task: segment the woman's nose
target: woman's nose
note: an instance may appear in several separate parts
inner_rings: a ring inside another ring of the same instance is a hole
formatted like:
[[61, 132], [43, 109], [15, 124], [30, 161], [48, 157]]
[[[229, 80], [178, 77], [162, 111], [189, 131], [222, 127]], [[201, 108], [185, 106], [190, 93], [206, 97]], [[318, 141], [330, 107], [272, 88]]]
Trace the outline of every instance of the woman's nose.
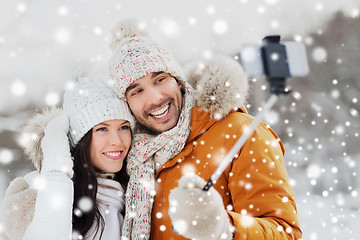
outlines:
[[111, 140], [111, 145], [116, 146], [121, 146], [123, 144], [122, 137], [121, 138], [120, 133], [113, 133], [111, 136], [110, 142]]

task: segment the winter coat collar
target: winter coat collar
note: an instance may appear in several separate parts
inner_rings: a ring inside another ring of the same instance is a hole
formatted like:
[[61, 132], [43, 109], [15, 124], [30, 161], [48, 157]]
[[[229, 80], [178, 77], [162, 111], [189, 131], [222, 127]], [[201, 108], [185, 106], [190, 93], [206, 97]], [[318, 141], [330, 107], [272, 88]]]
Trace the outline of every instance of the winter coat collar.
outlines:
[[196, 137], [197, 138], [207, 131], [213, 124], [217, 122], [217, 120], [215, 119], [209, 119], [209, 113], [203, 111], [201, 107], [197, 106], [192, 109], [191, 114], [191, 131], [186, 143], [187, 144], [193, 141], [196, 141]]

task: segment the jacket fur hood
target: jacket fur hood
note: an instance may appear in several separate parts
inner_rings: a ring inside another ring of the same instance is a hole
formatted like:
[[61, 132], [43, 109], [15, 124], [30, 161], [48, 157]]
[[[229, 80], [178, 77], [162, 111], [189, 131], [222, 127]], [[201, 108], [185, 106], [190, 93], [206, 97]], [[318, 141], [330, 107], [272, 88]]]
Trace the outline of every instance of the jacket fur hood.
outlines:
[[27, 123], [23, 128], [19, 139], [19, 143], [23, 148], [25, 153], [31, 161], [38, 171], [41, 169], [41, 163], [43, 158], [43, 154], [41, 148], [41, 141], [44, 136], [45, 132], [45, 128], [50, 120], [57, 116], [61, 114], [62, 109], [58, 108], [45, 109], [42, 113], [35, 114]]
[[[241, 107], [246, 104], [246, 98], [249, 90], [248, 79], [240, 64], [232, 58], [225, 56], [216, 56], [208, 60], [200, 62], [195, 62], [188, 64], [185, 68], [185, 72], [188, 82], [194, 89], [195, 106], [202, 106], [202, 110], [209, 113], [211, 117], [218, 120], [226, 116], [229, 112], [235, 108]], [[41, 163], [43, 156], [41, 149], [41, 141], [44, 135], [44, 131], [46, 126], [49, 121], [61, 113], [62, 109], [56, 108], [52, 108], [35, 115], [28, 122], [23, 129], [21, 135], [19, 143], [23, 147], [26, 154], [37, 169], [41, 170]]]
[[248, 78], [240, 64], [232, 58], [225, 56], [216, 56], [204, 62], [197, 62], [189, 64], [185, 69], [186, 78], [189, 83], [195, 90], [195, 106], [201, 106], [203, 111], [208, 112], [212, 118], [214, 118], [218, 120], [226, 116], [229, 112], [235, 108], [244, 106], [246, 103], [246, 99], [249, 91]]

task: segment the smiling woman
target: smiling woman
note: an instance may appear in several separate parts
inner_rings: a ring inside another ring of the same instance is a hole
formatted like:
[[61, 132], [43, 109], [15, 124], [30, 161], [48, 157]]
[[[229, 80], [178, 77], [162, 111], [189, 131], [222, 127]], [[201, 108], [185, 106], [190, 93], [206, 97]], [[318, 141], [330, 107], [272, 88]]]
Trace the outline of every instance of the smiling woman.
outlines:
[[[120, 100], [102, 80], [88, 79], [80, 79], [74, 88], [65, 92], [63, 110], [55, 109], [34, 117], [24, 130], [24, 135], [37, 136], [23, 143], [26, 152], [30, 157], [37, 169], [24, 177], [17, 178], [10, 184], [3, 202], [2, 211], [5, 229], [2, 233], [4, 239], [68, 239], [72, 234], [72, 239], [120, 239], [124, 212], [124, 194], [129, 178], [126, 172], [126, 158], [131, 144], [134, 121], [127, 104]], [[56, 231], [57, 235], [52, 234]]]
[[106, 121], [95, 126], [92, 130], [92, 138], [90, 148], [90, 156], [92, 164], [97, 168], [103, 170], [103, 171], [112, 173], [120, 171], [123, 166], [123, 162], [126, 156], [130, 146], [131, 140], [130, 123], [125, 120], [116, 119], [112, 120]]

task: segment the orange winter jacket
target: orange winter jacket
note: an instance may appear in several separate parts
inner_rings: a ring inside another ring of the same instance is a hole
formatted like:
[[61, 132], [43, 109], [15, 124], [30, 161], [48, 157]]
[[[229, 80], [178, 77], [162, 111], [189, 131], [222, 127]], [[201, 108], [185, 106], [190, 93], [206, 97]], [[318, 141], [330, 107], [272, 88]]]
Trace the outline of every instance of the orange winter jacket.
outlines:
[[[298, 222], [294, 197], [289, 181], [284, 161], [284, 146], [274, 131], [262, 122], [239, 152], [238, 156], [231, 163], [213, 186], [221, 195], [230, 220], [235, 228], [234, 239], [254, 239], [258, 240], [265, 239], [300, 239], [302, 235]], [[233, 111], [226, 117], [219, 121], [210, 119], [209, 114], [201, 111], [199, 107], [193, 107], [191, 114], [191, 131], [183, 151], [178, 155], [164, 164], [156, 174], [156, 192], [152, 214], [152, 220], [151, 239], [158, 240], [187, 239], [173, 232], [171, 220], [168, 214], [169, 202], [169, 194], [172, 189], [178, 186], [178, 180], [188, 172], [194, 172], [207, 181], [231, 148], [242, 134], [245, 126], [250, 124], [253, 118], [245, 112], [237, 112]]]

